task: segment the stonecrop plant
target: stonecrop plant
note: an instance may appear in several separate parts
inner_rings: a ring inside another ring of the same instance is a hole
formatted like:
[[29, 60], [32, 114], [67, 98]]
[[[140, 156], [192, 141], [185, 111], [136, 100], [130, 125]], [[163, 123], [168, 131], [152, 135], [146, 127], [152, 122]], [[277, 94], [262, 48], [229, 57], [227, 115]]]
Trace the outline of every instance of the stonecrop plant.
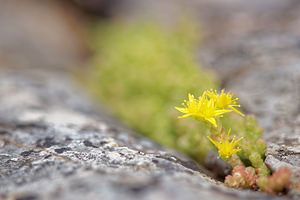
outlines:
[[225, 160], [229, 159], [232, 155], [240, 151], [241, 150], [238, 146], [235, 150], [234, 148], [239, 142], [239, 141], [243, 139], [242, 137], [235, 141], [235, 135], [234, 137], [230, 143], [229, 142], [229, 135], [231, 130], [229, 130], [226, 138], [225, 140], [222, 136], [222, 140], [220, 142], [216, 141], [215, 141], [208, 136], [207, 136], [210, 141], [218, 148], [219, 157], [220, 157], [224, 160]]
[[[204, 122], [208, 129], [207, 138], [219, 153], [218, 158], [220, 158], [226, 162], [233, 168], [232, 175], [227, 175], [225, 178], [225, 184], [230, 187], [235, 188], [248, 188], [274, 194], [281, 193], [288, 187], [291, 174], [290, 170], [288, 168], [284, 167], [271, 175], [271, 172], [265, 164], [264, 161], [266, 149], [266, 142], [261, 138], [262, 134], [262, 129], [258, 127], [255, 118], [252, 116], [244, 116], [244, 114], [238, 110], [240, 106], [238, 103], [238, 98], [235, 98], [231, 92], [226, 93], [224, 89], [219, 93], [215, 90], [211, 90], [203, 91], [203, 93], [199, 98], [195, 98], [192, 94], [188, 94], [188, 100], [184, 100], [183, 107], [174, 107], [179, 111], [184, 114], [178, 118], [186, 118], [191, 117]], [[221, 118], [226, 114], [231, 112], [235, 112], [245, 118], [243, 126], [245, 130], [238, 133], [234, 133], [230, 136], [231, 129], [229, 129], [227, 135], [225, 133], [225, 129], [222, 124]]]
[[[210, 88], [220, 89], [221, 84], [213, 72], [200, 66], [193, 56], [201, 39], [201, 31], [193, 19], [188, 18], [170, 29], [164, 26], [143, 20], [138, 24], [127, 21], [116, 21], [108, 23], [99, 22], [95, 28], [91, 42], [91, 47], [94, 51], [89, 70], [80, 70], [76, 75], [79, 81], [104, 105], [108, 106], [116, 117], [137, 132], [163, 145], [177, 150], [187, 155], [208, 168], [215, 166], [210, 164], [208, 155], [213, 151], [219, 152], [219, 157], [234, 167], [239, 166], [232, 171], [232, 175], [226, 177], [225, 183], [231, 187], [244, 188], [258, 188], [263, 191], [270, 192], [277, 192], [286, 186], [289, 175], [285, 169], [269, 177], [270, 172], [264, 163], [266, 147], [266, 142], [261, 139], [263, 131], [258, 125], [254, 116], [244, 116], [240, 110], [240, 105], [234, 95], [223, 90], [219, 93], [215, 90], [206, 90]], [[187, 93], [191, 93], [183, 106], [177, 109], [184, 114], [180, 118], [193, 118], [202, 122], [194, 123], [187, 119], [177, 120], [178, 113], [173, 107], [181, 102], [181, 97]], [[224, 177], [225, 170], [218, 170], [216, 177]], [[198, 94], [201, 98], [195, 98]], [[152, 74], [156, 76], [148, 76]]]

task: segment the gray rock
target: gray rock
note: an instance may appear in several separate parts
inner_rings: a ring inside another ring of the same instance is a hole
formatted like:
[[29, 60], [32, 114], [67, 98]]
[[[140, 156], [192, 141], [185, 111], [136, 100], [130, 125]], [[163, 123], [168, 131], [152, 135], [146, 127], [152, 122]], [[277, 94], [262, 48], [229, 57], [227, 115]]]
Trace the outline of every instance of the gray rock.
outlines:
[[[266, 164], [275, 172], [280, 166], [287, 165], [293, 170], [292, 189], [288, 196], [278, 197], [252, 191], [231, 189], [205, 175], [205, 170], [196, 164], [179, 154], [138, 136], [109, 117], [103, 110], [96, 107], [77, 90], [65, 75], [53, 72], [53, 68], [66, 68], [82, 61], [82, 52], [85, 48], [82, 44], [81, 31], [85, 29], [76, 23], [79, 19], [74, 15], [64, 11], [58, 1], [46, 1], [42, 3], [33, 0], [24, 2], [2, 0], [0, 4], [0, 25], [6, 29], [0, 29], [0, 68], [36, 68], [47, 67], [52, 70], [30, 71], [32, 72], [0, 70], [0, 199], [137, 199], [289, 199], [299, 199], [299, 42], [299, 38], [291, 35], [299, 33], [299, 3], [293, 0], [281, 1], [268, 0], [262, 4], [258, 0], [246, 2], [241, 0], [225, 1], [219, 0], [189, 1], [189, 6], [185, 3], [169, 3], [172, 1], [145, 1], [129, 0], [130, 4], [118, 14], [122, 18], [126, 15], [133, 19], [142, 15], [153, 17], [159, 21], [174, 23], [182, 11], [182, 6], [193, 7], [204, 25], [204, 30], [209, 36], [206, 44], [201, 51], [203, 55], [201, 61], [204, 66], [214, 68], [226, 82], [226, 86], [235, 90], [241, 98], [241, 102], [249, 113], [255, 113], [258, 117], [259, 121], [266, 129], [265, 137], [269, 144], [267, 152]], [[266, 32], [259, 36], [251, 34], [260, 31]], [[284, 33], [272, 35], [273, 30]]]
[[[225, 81], [224, 85], [226, 89], [231, 89], [237, 94], [246, 113], [256, 114], [259, 124], [265, 129], [264, 136], [268, 144], [266, 159], [266, 163], [273, 171], [277, 171], [280, 166], [288, 166], [292, 172], [292, 178], [291, 193], [300, 195], [300, 153], [299, 149], [300, 143], [300, 79], [300, 61], [299, 57], [300, 53], [299, 45], [300, 37], [277, 34], [263, 34], [261, 35], [251, 35], [239, 40], [229, 40], [223, 43], [225, 46], [218, 49], [215, 43], [215, 48], [210, 49], [213, 56], [211, 60], [217, 70]], [[222, 56], [217, 56], [219, 51], [229, 49], [226, 55]]]
[[80, 63], [87, 52], [85, 42], [84, 44], [85, 30], [83, 25], [84, 18], [69, 2], [45, 0], [42, 3], [35, 0], [20, 1], [16, 0], [0, 0], [0, 26], [5, 28], [0, 28], [0, 64], [3, 65], [16, 68], [37, 68], [41, 67], [62, 68], [66, 68]]
[[184, 157], [180, 158], [166, 149], [144, 138], [139, 137], [125, 128], [99, 114], [93, 105], [73, 88], [72, 83], [67, 77], [45, 71], [19, 74], [15, 72], [2, 70], [0, 77], [0, 93], [2, 97], [0, 101], [0, 156], [1, 160], [0, 167], [0, 196], [5, 199], [201, 199], [259, 199], [280, 198], [251, 191], [234, 190], [226, 187], [220, 182], [213, 180], [203, 173], [203, 169], [196, 164]]

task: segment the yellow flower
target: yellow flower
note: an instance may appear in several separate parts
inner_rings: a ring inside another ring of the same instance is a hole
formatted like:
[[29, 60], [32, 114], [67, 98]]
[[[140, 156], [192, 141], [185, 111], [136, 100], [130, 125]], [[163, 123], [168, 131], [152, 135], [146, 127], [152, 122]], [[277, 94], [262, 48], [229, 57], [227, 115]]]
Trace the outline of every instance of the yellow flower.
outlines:
[[212, 140], [209, 136], [207, 136], [210, 141], [218, 148], [219, 157], [218, 158], [220, 157], [225, 160], [228, 160], [231, 156], [232, 155], [236, 153], [241, 150], [239, 147], [235, 149], [233, 149], [238, 143], [239, 141], [243, 139], [242, 137], [235, 141], [235, 135], [234, 137], [230, 143], [229, 142], [229, 135], [231, 130], [229, 130], [228, 133], [227, 138], [222, 137], [221, 142], [216, 141]]
[[184, 113], [184, 115], [179, 117], [180, 118], [194, 117], [195, 119], [200, 120], [204, 120], [209, 122], [215, 126], [216, 127], [218, 126], [217, 125], [215, 117], [221, 117], [223, 113], [231, 112], [231, 110], [220, 109], [216, 109], [214, 100], [212, 99], [208, 99], [206, 93], [205, 91], [202, 96], [203, 97], [199, 97], [199, 100], [195, 99], [193, 95], [189, 94], [188, 95], [189, 98], [187, 102], [185, 99], [183, 104], [183, 108], [178, 107], [174, 107], [180, 112]]
[[233, 107], [241, 107], [237, 103], [238, 98], [233, 98], [233, 96], [231, 92], [228, 92], [227, 95], [224, 91], [224, 88], [221, 92], [221, 94], [218, 94], [216, 90], [212, 90], [212, 89], [209, 91], [207, 91], [207, 96], [215, 101], [216, 107], [218, 109], [228, 109], [228, 108], [241, 115], [244, 116], [244, 114], [243, 114], [235, 108]]

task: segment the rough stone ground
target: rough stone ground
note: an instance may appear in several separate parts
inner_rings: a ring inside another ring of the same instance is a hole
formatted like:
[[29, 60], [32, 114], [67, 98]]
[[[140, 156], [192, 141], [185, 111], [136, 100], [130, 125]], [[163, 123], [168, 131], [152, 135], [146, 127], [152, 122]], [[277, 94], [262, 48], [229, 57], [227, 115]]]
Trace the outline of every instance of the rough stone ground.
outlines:
[[[223, 24], [227, 29], [216, 30], [216, 33], [224, 33], [224, 35], [214, 36], [217, 40], [207, 40], [205, 44], [199, 49], [199, 56], [204, 66], [213, 68], [217, 71], [224, 82], [224, 87], [232, 89], [239, 97], [245, 111], [256, 115], [260, 125], [265, 129], [264, 137], [268, 143], [266, 163], [274, 172], [282, 166], [288, 166], [292, 171], [292, 183], [290, 193], [300, 194], [300, 84], [300, 39], [299, 35], [300, 9], [300, 1], [287, 1], [283, 2], [275, 1], [264, 1], [265, 7], [261, 4], [259, 8], [254, 4], [250, 7], [238, 1], [241, 8], [236, 12], [228, 12], [232, 9], [223, 9], [225, 19]], [[230, 30], [229, 34], [226, 30]], [[243, 8], [245, 5], [247, 9]], [[240, 22], [234, 22], [236, 20]]]
[[[299, 43], [300, 3], [294, 0], [266, 0], [262, 5], [260, 0], [251, 1], [235, 0], [192, 0], [183, 5], [180, 1], [148, 1], [126, 0], [122, 8], [118, 7], [116, 17], [128, 17], [133, 19], [142, 14], [154, 15], [157, 19], [170, 23], [181, 10], [182, 6], [194, 10], [205, 30], [206, 37], [197, 54], [203, 66], [214, 69], [224, 81], [224, 87], [232, 89], [239, 97], [246, 111], [257, 115], [259, 122], [265, 129], [264, 137], [268, 142], [267, 163], [273, 171], [284, 165], [288, 165], [293, 171], [293, 183], [288, 196], [278, 197], [250, 191], [235, 190], [224, 187], [222, 183], [214, 181], [206, 176], [203, 169], [179, 154], [164, 148], [124, 128], [93, 104], [61, 70], [80, 62], [85, 51], [82, 46], [81, 24], [77, 12], [65, 12], [66, 7], [61, 7], [60, 1], [18, 1], [0, 0], [0, 25], [6, 29], [0, 29], [0, 191], [0, 199], [125, 199], [272, 199], [299, 199], [300, 167], [300, 53]], [[48, 17], [40, 18], [41, 14]]]
[[134, 134], [97, 114], [89, 102], [85, 99], [72, 87], [72, 83], [64, 76], [43, 70], [39, 72], [24, 72], [20, 73], [13, 71], [2, 70], [0, 77], [0, 94], [5, 97], [0, 99], [0, 138], [1, 144], [0, 155], [1, 159], [0, 170], [0, 195], [5, 199], [200, 199], [241, 199], [269, 199], [270, 196], [250, 191], [242, 191], [232, 190], [206, 176], [198, 166], [191, 161], [180, 159], [173, 153], [144, 138], [138, 137]]

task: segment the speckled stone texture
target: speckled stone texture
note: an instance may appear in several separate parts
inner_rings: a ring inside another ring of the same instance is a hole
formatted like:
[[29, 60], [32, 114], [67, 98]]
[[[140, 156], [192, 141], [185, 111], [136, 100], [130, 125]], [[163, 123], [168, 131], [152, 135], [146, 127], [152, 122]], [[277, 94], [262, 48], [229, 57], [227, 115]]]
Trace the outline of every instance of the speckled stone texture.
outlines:
[[113, 120], [100, 108], [94, 106], [68, 77], [58, 70], [79, 66], [86, 52], [84, 17], [77, 12], [73, 12], [69, 4], [64, 8], [61, 1], [48, 0], [43, 1], [31, 0], [24, 1], [10, 0], [0, 0], [0, 26], [0, 31], [0, 200], [81, 199], [144, 199], [149, 200], [188, 199], [300, 199], [299, 191], [300, 175], [300, 76], [300, 37], [300, 1], [294, 0], [255, 0], [251, 1], [237, 0], [190, 0], [182, 1], [160, 0], [147, 1], [135, 0], [122, 0], [122, 4], [110, 4], [110, 13], [116, 18], [129, 18], [134, 21], [142, 16], [147, 16], [157, 21], [172, 24], [180, 17], [179, 13], [192, 12], [202, 27], [200, 35], [205, 35], [197, 53], [198, 58], [203, 67], [213, 69], [223, 81], [223, 87], [232, 90], [239, 96], [245, 112], [255, 114], [261, 126], [265, 128], [264, 137], [268, 144], [266, 163], [274, 171], [286, 164], [292, 171], [292, 185], [288, 196], [273, 196], [246, 190], [233, 190], [208, 177], [206, 171], [196, 164], [178, 153], [162, 147], [128, 130]]
[[[164, 10], [167, 14], [161, 18], [168, 22], [176, 20], [182, 10], [187, 9], [196, 19], [196, 23], [200, 23], [204, 36], [197, 53], [198, 59], [202, 66], [214, 70], [222, 81], [222, 86], [228, 90], [232, 90], [239, 98], [245, 113], [256, 115], [260, 126], [264, 128], [264, 138], [268, 144], [266, 160], [267, 165], [274, 171], [278, 170], [280, 166], [288, 166], [292, 171], [292, 181], [290, 194], [300, 196], [300, 78], [300, 25], [300, 1], [290, 0], [283, 1], [277, 0], [268, 0], [264, 1], [256, 0], [251, 1], [237, 0], [191, 0], [172, 4], [169, 0], [164, 0], [162, 5], [169, 4], [160, 10], [151, 8], [152, 14]], [[141, 6], [139, 12], [128, 12], [128, 16], [141, 12]], [[167, 11], [173, 8], [176, 14]], [[152, 5], [159, 5], [155, 1], [151, 1]]]
[[110, 199], [196, 199], [259, 199], [280, 198], [256, 192], [227, 189], [222, 183], [213, 180], [204, 174], [202, 169], [193, 162], [186, 159], [144, 138], [138, 136], [119, 125], [98, 110], [72, 86], [72, 82], [65, 76], [46, 71], [21, 72], [6, 70], [1, 70], [0, 77], [0, 159], [0, 198], [5, 199]]
[[282, 37], [279, 36], [275, 37], [263, 38], [263, 40], [256, 40], [257, 38], [252, 39], [253, 43], [243, 42], [244, 48], [251, 52], [261, 52], [255, 54], [247, 61], [254, 64], [250, 67], [246, 68], [236, 76], [229, 79], [226, 86], [233, 89], [238, 95], [246, 111], [250, 112], [256, 115], [259, 122], [265, 131], [263, 136], [266, 140], [268, 144], [267, 152], [266, 163], [273, 171], [277, 171], [282, 166], [288, 166], [292, 171], [292, 176], [291, 193], [300, 194], [300, 101], [300, 49], [296, 44], [300, 42], [300, 37]]

